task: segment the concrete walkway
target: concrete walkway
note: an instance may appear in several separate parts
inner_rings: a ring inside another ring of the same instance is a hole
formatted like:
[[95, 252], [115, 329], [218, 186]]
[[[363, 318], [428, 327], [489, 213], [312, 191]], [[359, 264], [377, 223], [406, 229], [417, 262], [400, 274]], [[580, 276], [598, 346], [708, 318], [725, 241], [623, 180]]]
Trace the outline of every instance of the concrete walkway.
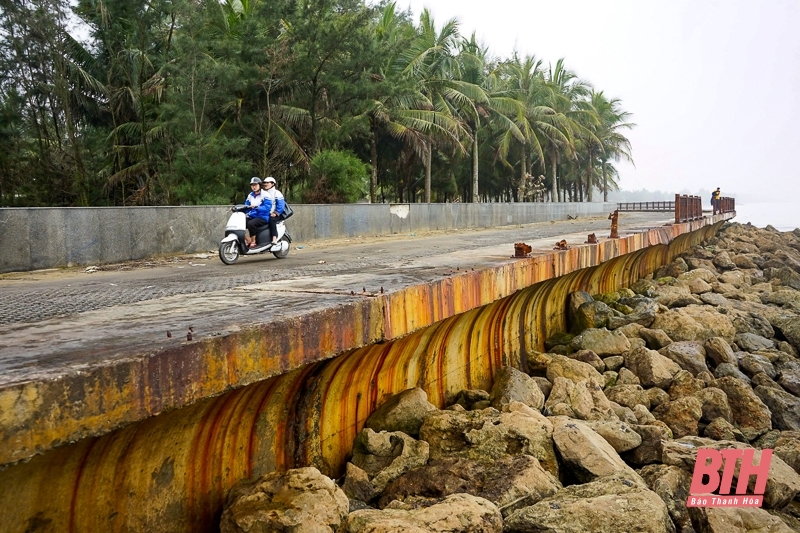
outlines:
[[[728, 214], [673, 228], [662, 227], [672, 221], [668, 213], [620, 213], [620, 240], [605, 246], [611, 222], [606, 217], [534, 224], [510, 228], [353, 239], [310, 244], [294, 243], [287, 260], [265, 255], [243, 258], [233, 266], [222, 265], [216, 252], [112, 266], [90, 274], [83, 269], [13, 273], [0, 276], [0, 465], [20, 460], [67, 442], [107, 432], [137, 420], [282, 373], [347, 350], [404, 335], [442, 319], [496, 301], [537, 280], [567, 272], [553, 265], [574, 269], [595, 264], [613, 256], [672, 240], [675, 236], [729, 218]], [[602, 246], [552, 260], [554, 243], [564, 238], [574, 250], [582, 249], [589, 233], [595, 233]], [[515, 242], [527, 242], [542, 262], [513, 258]]]

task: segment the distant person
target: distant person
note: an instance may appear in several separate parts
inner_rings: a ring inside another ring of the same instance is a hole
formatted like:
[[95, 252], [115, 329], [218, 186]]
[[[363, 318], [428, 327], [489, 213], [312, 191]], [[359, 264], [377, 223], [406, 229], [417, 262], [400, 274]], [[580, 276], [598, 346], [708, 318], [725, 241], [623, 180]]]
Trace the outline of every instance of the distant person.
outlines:
[[269, 225], [268, 220], [270, 217], [270, 208], [266, 205], [268, 200], [267, 190], [262, 189], [263, 181], [258, 177], [253, 177], [250, 181], [251, 192], [247, 197], [244, 204], [253, 208], [246, 213], [247, 218], [246, 227], [249, 234], [245, 234], [245, 243], [251, 248], [255, 247], [257, 241], [256, 237], [258, 233], [263, 227]]
[[285, 203], [284, 196], [276, 187], [276, 182], [274, 178], [270, 176], [264, 180], [264, 202], [262, 205], [266, 207], [268, 214], [268, 221], [273, 245], [277, 244], [277, 223], [284, 209]]
[[717, 188], [712, 194], [712, 207], [714, 215], [721, 213], [721, 207], [720, 209], [721, 201], [721, 192], [718, 186]]

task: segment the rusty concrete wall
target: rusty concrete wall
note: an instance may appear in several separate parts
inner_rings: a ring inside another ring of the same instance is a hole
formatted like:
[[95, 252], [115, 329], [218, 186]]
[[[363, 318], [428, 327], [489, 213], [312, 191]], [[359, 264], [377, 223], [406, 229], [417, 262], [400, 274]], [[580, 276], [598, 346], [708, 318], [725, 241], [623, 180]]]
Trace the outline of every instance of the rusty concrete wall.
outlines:
[[488, 388], [495, 370], [507, 364], [525, 368], [529, 352], [542, 350], [544, 339], [552, 332], [565, 329], [567, 295], [572, 291], [607, 292], [629, 284], [715, 233], [719, 224], [666, 228], [590, 247], [582, 247], [514, 263], [492, 273], [474, 272], [398, 294], [384, 303], [386, 337], [394, 340], [359, 348], [152, 418], [135, 423], [111, 433], [52, 450], [0, 472], [0, 532], [53, 531], [128, 531], [185, 532], [214, 531], [219, 519], [225, 495], [235, 482], [274, 470], [312, 464], [331, 476], [340, 475], [353, 439], [368, 416], [387, 396], [417, 385], [426, 390], [432, 403], [442, 406], [463, 388]]

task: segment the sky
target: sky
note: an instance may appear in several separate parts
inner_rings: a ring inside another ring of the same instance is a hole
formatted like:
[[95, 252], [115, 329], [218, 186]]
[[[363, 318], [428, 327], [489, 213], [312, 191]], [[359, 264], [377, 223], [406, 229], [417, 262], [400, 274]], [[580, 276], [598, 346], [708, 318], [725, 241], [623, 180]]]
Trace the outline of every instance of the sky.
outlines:
[[438, 27], [451, 18], [458, 19], [462, 36], [473, 33], [498, 58], [508, 58], [516, 49], [521, 56], [532, 54], [551, 64], [564, 57], [566, 66], [609, 96], [621, 99], [623, 108], [631, 113], [636, 128], [627, 132], [635, 165], [619, 163], [621, 189], [644, 189], [695, 194], [720, 187], [724, 195], [735, 195], [746, 201], [799, 200], [800, 190], [800, 0], [561, 0], [545, 2], [532, 0], [397, 0], [398, 9], [410, 8], [416, 21], [425, 6], [432, 12]]

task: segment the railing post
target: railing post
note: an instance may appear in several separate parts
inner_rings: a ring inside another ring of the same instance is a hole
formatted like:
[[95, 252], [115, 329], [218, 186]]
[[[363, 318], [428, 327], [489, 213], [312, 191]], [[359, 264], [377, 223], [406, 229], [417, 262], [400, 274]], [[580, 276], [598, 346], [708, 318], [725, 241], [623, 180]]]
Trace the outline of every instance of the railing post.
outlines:
[[679, 223], [681, 218], [680, 199], [680, 195], [676, 193], [675, 198], [675, 223]]

